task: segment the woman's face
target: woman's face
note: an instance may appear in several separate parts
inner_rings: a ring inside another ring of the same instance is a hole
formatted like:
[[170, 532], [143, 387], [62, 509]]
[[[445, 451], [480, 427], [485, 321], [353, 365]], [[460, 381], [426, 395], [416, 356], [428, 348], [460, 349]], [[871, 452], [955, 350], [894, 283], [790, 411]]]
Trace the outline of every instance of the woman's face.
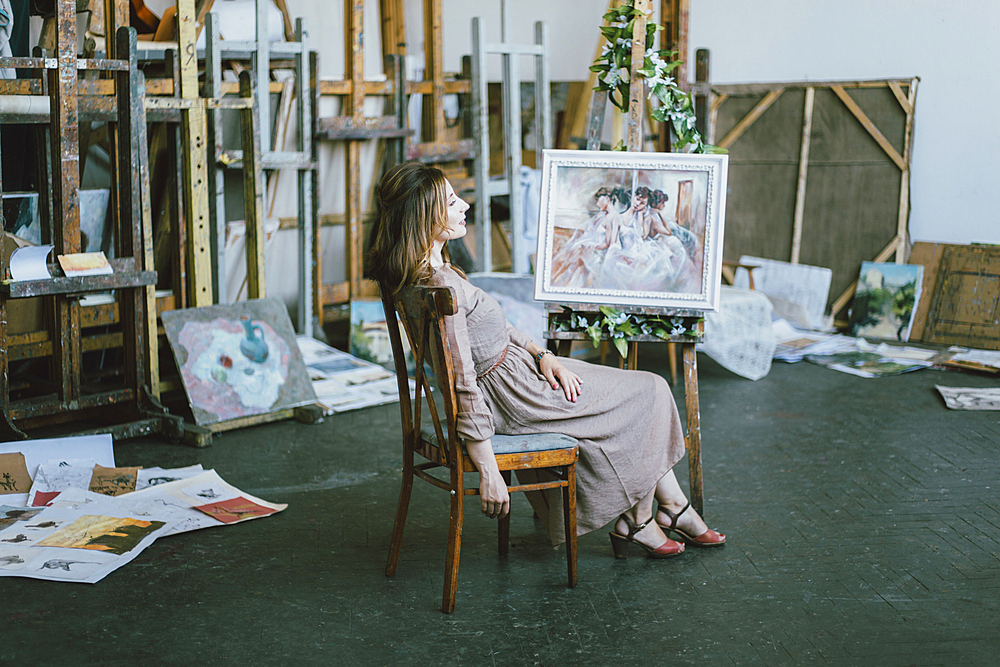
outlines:
[[610, 197], [606, 194], [602, 194], [597, 197], [596, 201], [598, 209], [603, 210], [607, 210], [609, 206], [610, 202]]
[[446, 228], [442, 229], [435, 240], [443, 242], [464, 237], [467, 234], [465, 212], [469, 209], [469, 205], [463, 200], [457, 196], [451, 184], [446, 179], [446, 199], [447, 217]]
[[636, 193], [633, 205], [636, 210], [643, 210], [647, 207], [648, 197], [643, 194]]

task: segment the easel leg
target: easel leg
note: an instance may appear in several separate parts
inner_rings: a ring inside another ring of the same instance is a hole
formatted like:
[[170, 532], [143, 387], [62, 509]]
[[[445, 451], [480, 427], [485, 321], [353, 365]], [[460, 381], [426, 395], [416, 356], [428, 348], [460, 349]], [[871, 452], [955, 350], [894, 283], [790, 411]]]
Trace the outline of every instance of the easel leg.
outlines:
[[689, 465], [690, 491], [690, 500], [696, 511], [704, 517], [703, 486], [701, 448], [700, 415], [696, 351], [694, 343], [682, 343], [683, 350], [686, 408], [687, 432], [686, 442]]

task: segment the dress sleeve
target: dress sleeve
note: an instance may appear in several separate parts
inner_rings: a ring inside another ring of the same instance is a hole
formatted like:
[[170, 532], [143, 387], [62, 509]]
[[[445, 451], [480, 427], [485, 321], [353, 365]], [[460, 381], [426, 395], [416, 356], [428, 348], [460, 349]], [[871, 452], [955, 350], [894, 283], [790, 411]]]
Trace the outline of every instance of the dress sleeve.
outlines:
[[512, 326], [508, 321], [506, 327], [507, 332], [510, 342], [520, 347], [527, 349], [529, 344], [533, 342], [530, 336]]
[[461, 438], [473, 440], [486, 440], [492, 437], [495, 432], [492, 416], [478, 385], [467, 327], [467, 316], [469, 308], [468, 296], [462, 285], [446, 280], [432, 280], [432, 284], [443, 284], [455, 288], [457, 299], [457, 313], [446, 318], [445, 327], [447, 338], [447, 345], [451, 352], [456, 382], [456, 395], [458, 404], [457, 431]]

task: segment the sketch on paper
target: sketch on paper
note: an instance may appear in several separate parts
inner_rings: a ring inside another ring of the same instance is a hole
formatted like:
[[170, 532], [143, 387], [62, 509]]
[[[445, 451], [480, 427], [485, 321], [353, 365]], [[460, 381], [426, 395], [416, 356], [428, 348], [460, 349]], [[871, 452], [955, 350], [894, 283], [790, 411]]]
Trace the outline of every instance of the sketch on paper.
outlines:
[[299, 353], [285, 305], [278, 299], [262, 299], [233, 304], [169, 311], [162, 314], [165, 331], [175, 356], [196, 423], [203, 425], [315, 403], [315, 397]]
[[233, 523], [248, 519], [269, 515], [276, 512], [277, 510], [257, 504], [250, 500], [242, 497], [238, 497], [213, 503], [196, 506], [194, 508], [224, 523]]
[[111, 468], [95, 465], [88, 489], [96, 493], [111, 496], [115, 496], [135, 491], [139, 467], [121, 467]]
[[8, 505], [0, 505], [0, 532], [17, 522], [22, 522], [30, 520], [42, 510], [42, 508], [17, 507]]
[[923, 266], [888, 263], [875, 263], [865, 261], [862, 265], [850, 317], [850, 331], [854, 336], [904, 341], [908, 340], [921, 290], [923, 277]]
[[541, 213], [535, 295], [537, 300], [673, 307], [714, 310], [718, 304], [718, 287], [720, 280], [727, 155], [659, 154], [548, 150], [544, 152]]

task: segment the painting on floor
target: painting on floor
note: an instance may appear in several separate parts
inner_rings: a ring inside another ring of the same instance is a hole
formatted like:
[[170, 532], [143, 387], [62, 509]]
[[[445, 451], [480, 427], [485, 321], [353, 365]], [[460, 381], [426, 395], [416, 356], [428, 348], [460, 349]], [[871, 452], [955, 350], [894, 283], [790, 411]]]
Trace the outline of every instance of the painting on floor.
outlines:
[[164, 328], [178, 366], [195, 421], [200, 426], [254, 415], [274, 412], [316, 402], [316, 397], [299, 351], [286, 307], [280, 299], [268, 298], [230, 304], [162, 312]]
[[850, 330], [853, 336], [903, 341], [908, 340], [921, 290], [923, 275], [923, 266], [888, 263], [863, 262], [851, 311]]
[[137, 547], [142, 540], [165, 525], [163, 521], [150, 521], [141, 519], [86, 515], [81, 517], [37, 543], [38, 547], [55, 547], [84, 549], [109, 552], [120, 556]]
[[380, 300], [351, 300], [350, 342], [350, 353], [359, 358], [382, 365], [392, 363], [392, 352], [383, 304]]
[[600, 151], [545, 150], [543, 157], [540, 226], [538, 237], [535, 298], [540, 301], [570, 302], [717, 310], [720, 285], [728, 156]]

